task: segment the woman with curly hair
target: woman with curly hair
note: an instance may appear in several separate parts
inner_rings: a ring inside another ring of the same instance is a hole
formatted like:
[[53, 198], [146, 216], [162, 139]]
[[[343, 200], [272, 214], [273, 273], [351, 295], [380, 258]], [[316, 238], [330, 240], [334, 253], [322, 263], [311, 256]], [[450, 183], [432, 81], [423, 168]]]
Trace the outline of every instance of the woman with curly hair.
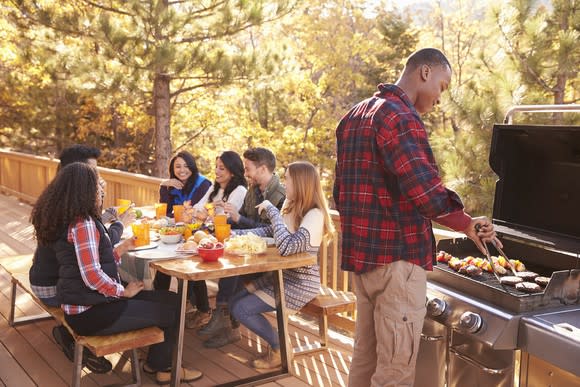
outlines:
[[[39, 246], [51, 247], [56, 253], [59, 266], [59, 277], [57, 285], [57, 296], [65, 315], [65, 319], [71, 328], [80, 335], [108, 335], [157, 325], [164, 331], [165, 341], [150, 347], [143, 369], [147, 372], [155, 373], [158, 384], [167, 384], [170, 380], [171, 355], [177, 327], [178, 299], [177, 295], [168, 291], [144, 291], [142, 282], [138, 281], [123, 285], [117, 271], [120, 256], [134, 246], [133, 240], [127, 239], [114, 248], [100, 217], [102, 202], [101, 188], [96, 170], [88, 164], [77, 162], [65, 166], [42, 193], [33, 208], [31, 219]], [[189, 382], [203, 377], [200, 371], [183, 368], [182, 381]]]

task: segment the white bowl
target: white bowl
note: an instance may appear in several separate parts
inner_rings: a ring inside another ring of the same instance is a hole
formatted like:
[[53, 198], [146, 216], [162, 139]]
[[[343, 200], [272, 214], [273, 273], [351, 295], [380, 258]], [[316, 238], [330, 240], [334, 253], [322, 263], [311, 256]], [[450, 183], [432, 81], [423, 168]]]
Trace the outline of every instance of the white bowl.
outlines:
[[182, 237], [182, 235], [180, 234], [170, 234], [166, 235], [160, 234], [160, 239], [163, 243], [168, 244], [175, 244], [180, 242]]

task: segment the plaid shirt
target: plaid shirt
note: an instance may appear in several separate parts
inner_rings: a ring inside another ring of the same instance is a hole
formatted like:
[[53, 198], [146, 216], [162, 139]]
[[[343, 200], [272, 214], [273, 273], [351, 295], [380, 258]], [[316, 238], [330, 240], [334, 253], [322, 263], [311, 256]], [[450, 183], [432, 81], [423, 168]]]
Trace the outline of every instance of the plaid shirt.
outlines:
[[337, 150], [336, 177], [333, 194], [341, 219], [342, 243], [342, 270], [364, 273], [397, 260], [405, 260], [431, 271], [434, 257], [435, 245], [430, 219], [440, 218], [445, 225], [452, 219], [450, 226], [463, 231], [469, 224], [470, 217], [463, 212], [463, 205], [456, 193], [445, 188], [442, 184], [423, 123], [406, 94], [396, 85], [379, 85], [379, 91], [372, 97], [359, 103], [343, 117], [336, 130]]
[[[91, 289], [95, 290], [104, 295], [110, 297], [121, 297], [124, 292], [124, 288], [120, 282], [120, 278], [114, 279], [110, 278], [101, 268], [99, 257], [99, 245], [100, 235], [94, 220], [90, 219], [80, 219], [69, 227], [67, 238], [74, 246], [81, 275], [85, 284]], [[90, 308], [90, 306], [73, 305], [63, 304], [62, 309], [69, 315], [82, 313]], [[121, 259], [118, 254], [113, 252], [118, 265]]]

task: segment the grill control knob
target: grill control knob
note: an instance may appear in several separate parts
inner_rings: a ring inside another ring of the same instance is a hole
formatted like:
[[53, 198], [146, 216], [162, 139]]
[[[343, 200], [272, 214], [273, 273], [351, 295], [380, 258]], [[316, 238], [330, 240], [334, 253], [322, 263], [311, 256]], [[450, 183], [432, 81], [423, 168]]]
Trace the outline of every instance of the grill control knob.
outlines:
[[481, 329], [482, 325], [482, 319], [480, 315], [472, 312], [464, 312], [461, 316], [459, 320], [459, 329], [465, 332], [470, 333], [475, 333]]
[[447, 306], [446, 302], [438, 298], [433, 298], [428, 301], [426, 306], [427, 310], [427, 314], [432, 317], [438, 317], [442, 315], [446, 310]]

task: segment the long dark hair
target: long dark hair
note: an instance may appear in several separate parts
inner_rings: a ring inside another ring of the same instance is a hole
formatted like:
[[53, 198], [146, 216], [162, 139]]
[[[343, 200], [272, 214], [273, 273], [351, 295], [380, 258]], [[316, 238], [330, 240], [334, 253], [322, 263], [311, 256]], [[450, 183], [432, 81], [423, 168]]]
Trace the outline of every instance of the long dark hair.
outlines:
[[176, 158], [181, 158], [185, 161], [188, 168], [192, 173], [192, 174], [187, 180], [182, 190], [184, 194], [189, 194], [195, 185], [195, 183], [199, 175], [199, 171], [194, 158], [188, 151], [182, 151], [178, 153], [171, 159], [169, 167], [169, 173], [171, 178], [174, 178], [179, 180], [176, 176], [174, 170], [174, 166]]
[[[247, 183], [244, 174], [244, 166], [241, 157], [235, 151], [225, 151], [215, 160], [220, 159], [226, 168], [232, 175], [232, 177], [224, 190], [223, 201], [227, 201], [231, 192], [239, 186], [247, 187]], [[214, 184], [213, 190], [209, 197], [208, 201], [212, 202], [214, 197], [216, 196], [220, 187], [219, 183], [216, 181]]]
[[46, 246], [58, 239], [71, 223], [75, 222], [77, 218], [87, 219], [91, 217], [100, 218], [96, 202], [99, 180], [96, 170], [89, 165], [81, 162], [74, 162], [62, 168], [40, 195], [33, 208], [30, 220], [34, 227], [36, 239], [40, 245]]

